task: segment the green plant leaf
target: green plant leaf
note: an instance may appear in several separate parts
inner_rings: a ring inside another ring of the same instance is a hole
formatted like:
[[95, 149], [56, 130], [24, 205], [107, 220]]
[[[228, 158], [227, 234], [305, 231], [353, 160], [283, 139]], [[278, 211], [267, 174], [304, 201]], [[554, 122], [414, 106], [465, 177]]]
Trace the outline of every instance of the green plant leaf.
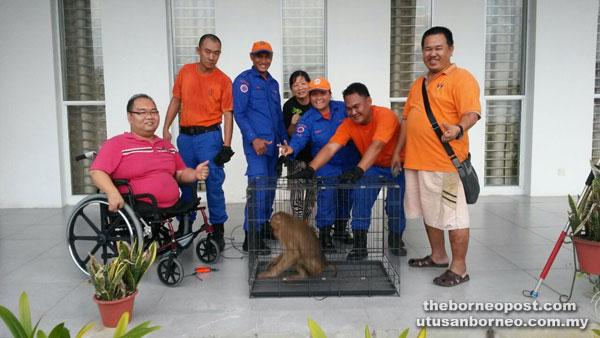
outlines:
[[406, 338], [409, 332], [409, 329], [408, 328], [406, 329], [400, 334], [399, 338]]
[[369, 330], [368, 323], [365, 328], [365, 338], [371, 338], [371, 335]]
[[593, 331], [596, 336], [600, 336], [600, 330], [598, 329], [592, 329], [592, 333]]
[[27, 336], [30, 336], [32, 332], [31, 316], [29, 304], [27, 295], [24, 291], [21, 295], [19, 303], [19, 319], [24, 331]]
[[308, 321], [308, 323], [310, 331], [312, 338], [326, 338], [327, 336], [318, 324], [309, 318]]
[[124, 312], [126, 313], [123, 313], [119, 321], [113, 336], [115, 338], [122, 337], [126, 332], [129, 320], [129, 312]]
[[48, 338], [70, 338], [70, 335], [69, 330], [64, 327], [64, 323], [59, 323], [61, 324], [56, 325], [51, 331], [48, 336]]
[[92, 322], [90, 325], [90, 322], [87, 322], [84, 327], [82, 327], [78, 333], [77, 332], [76, 338], [82, 338], [86, 332], [90, 330], [95, 324], [95, 322]]
[[132, 329], [123, 336], [120, 338], [135, 338], [142, 337], [148, 334], [161, 328], [160, 326], [147, 327], [150, 323], [150, 321], [146, 321]]
[[37, 338], [47, 338], [47, 336], [42, 330], [38, 330], [40, 331], [37, 331]]
[[417, 337], [418, 338], [426, 338], [426, 326], [424, 326], [419, 333]]
[[29, 335], [29, 338], [33, 338], [35, 334], [37, 331], [37, 329], [41, 320], [41, 317], [36, 323], [34, 327]]
[[6, 307], [0, 306], [0, 316], [13, 336], [15, 338], [26, 338], [27, 336], [21, 324], [18, 320]]

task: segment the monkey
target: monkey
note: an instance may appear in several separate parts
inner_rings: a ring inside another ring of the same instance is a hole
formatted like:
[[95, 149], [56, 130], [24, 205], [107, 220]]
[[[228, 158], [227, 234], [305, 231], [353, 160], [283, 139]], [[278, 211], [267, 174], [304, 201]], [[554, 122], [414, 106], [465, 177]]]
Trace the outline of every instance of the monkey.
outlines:
[[289, 214], [284, 212], [277, 212], [271, 217], [270, 224], [273, 230], [273, 234], [283, 246], [283, 253], [279, 255], [276, 259], [267, 264], [267, 271], [258, 275], [259, 279], [277, 277], [289, 268], [295, 265], [298, 274], [288, 277], [288, 279], [301, 279], [311, 275], [317, 275], [321, 273], [324, 268], [331, 268], [334, 272], [334, 276], [337, 276], [337, 271], [334, 265], [327, 261], [325, 256], [320, 249], [320, 244], [314, 231], [309, 227], [307, 222], [296, 218]]

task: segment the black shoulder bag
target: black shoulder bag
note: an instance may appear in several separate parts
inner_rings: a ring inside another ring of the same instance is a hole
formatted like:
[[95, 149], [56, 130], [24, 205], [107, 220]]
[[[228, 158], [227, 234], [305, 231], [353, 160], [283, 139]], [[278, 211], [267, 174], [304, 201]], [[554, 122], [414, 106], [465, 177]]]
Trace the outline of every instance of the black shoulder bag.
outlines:
[[429, 120], [433, 129], [453, 164], [456, 168], [463, 185], [467, 204], [473, 204], [477, 201], [480, 191], [479, 181], [476, 173], [471, 163], [471, 156], [469, 152], [467, 159], [462, 162], [460, 162], [449, 143], [441, 141], [443, 133], [431, 110], [425, 84], [425, 77], [422, 83], [422, 94], [425, 108]]

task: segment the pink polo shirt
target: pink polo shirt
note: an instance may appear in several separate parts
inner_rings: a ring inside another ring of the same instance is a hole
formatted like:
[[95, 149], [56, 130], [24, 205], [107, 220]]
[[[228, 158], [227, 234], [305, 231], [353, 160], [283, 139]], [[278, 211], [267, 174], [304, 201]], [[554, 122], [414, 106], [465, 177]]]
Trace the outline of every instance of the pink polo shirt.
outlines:
[[[159, 208], [169, 207], [175, 204], [179, 197], [179, 189], [178, 184], [174, 177], [175, 172], [187, 168], [174, 146], [169, 142], [162, 139], [155, 135], [154, 142], [141, 139], [127, 132], [121, 135], [116, 136], [104, 142], [89, 170], [101, 170], [105, 172], [113, 179], [130, 179], [129, 183], [134, 194], [148, 193], [155, 196]], [[120, 193], [128, 193], [127, 186], [118, 186]], [[149, 199], [143, 199], [143, 201], [150, 203]]]

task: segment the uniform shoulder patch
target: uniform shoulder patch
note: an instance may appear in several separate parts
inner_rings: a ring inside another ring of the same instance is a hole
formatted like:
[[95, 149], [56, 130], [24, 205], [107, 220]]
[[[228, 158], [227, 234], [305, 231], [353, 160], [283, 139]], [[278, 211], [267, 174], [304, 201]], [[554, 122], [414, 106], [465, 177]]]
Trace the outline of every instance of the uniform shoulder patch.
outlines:
[[242, 93], [246, 93], [248, 90], [248, 86], [245, 84], [241, 84], [240, 89], [240, 90]]

